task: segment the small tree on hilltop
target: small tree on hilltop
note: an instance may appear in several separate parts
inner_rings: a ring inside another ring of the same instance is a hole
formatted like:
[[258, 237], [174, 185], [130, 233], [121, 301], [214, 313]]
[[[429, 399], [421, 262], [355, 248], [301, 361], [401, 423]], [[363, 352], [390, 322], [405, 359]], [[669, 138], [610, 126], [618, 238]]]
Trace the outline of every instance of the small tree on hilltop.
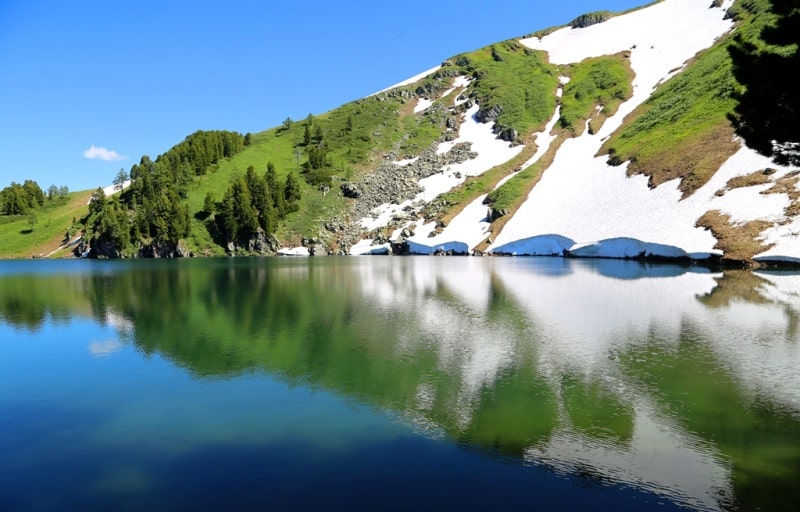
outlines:
[[114, 189], [118, 191], [122, 191], [125, 183], [128, 179], [128, 174], [122, 167], [118, 172], [113, 181]]

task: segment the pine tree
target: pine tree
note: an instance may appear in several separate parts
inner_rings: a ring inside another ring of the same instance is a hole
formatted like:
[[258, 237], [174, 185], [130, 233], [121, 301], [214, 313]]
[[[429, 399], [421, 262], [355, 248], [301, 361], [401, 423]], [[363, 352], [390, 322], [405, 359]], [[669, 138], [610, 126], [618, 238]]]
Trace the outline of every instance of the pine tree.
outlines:
[[284, 196], [287, 212], [293, 212], [299, 209], [297, 202], [300, 200], [301, 196], [300, 186], [298, 181], [293, 172], [290, 171], [287, 176], [284, 191]]
[[284, 217], [286, 213], [285, 206], [284, 185], [278, 181], [276, 171], [273, 163], [270, 161], [267, 165], [267, 170], [265, 174], [265, 179], [271, 195], [273, 209], [276, 217], [280, 219]]
[[268, 233], [274, 232], [275, 227], [272, 223], [274, 218], [272, 202], [267, 182], [265, 178], [257, 175], [253, 166], [249, 166], [245, 177], [250, 193], [253, 206], [257, 214], [259, 226]]
[[213, 193], [214, 192], [208, 191], [204, 199], [203, 209], [202, 212], [207, 216], [213, 215], [215, 208], [215, 201]]

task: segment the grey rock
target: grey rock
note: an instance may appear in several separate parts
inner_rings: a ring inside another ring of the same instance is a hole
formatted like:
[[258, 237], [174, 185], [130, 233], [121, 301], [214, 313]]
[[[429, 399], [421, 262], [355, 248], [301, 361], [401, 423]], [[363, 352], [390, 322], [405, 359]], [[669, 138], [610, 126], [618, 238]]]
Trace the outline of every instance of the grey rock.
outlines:
[[499, 105], [494, 105], [488, 108], [482, 108], [477, 112], [476, 117], [478, 121], [482, 123], [493, 122], [503, 113], [503, 108]]

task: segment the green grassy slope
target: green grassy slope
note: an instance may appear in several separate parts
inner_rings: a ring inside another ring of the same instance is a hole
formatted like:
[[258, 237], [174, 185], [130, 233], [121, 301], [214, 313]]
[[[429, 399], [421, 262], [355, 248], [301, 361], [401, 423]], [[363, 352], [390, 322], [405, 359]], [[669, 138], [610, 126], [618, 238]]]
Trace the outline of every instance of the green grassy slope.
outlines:
[[[9, 216], [0, 214], [0, 258], [24, 258], [48, 256], [54, 251], [58, 250], [69, 229], [71, 236], [79, 232], [79, 221], [88, 211], [87, 203], [93, 191], [71, 192], [65, 199], [49, 201], [42, 207], [33, 213], [33, 219], [30, 215]], [[53, 256], [64, 257], [69, 255], [69, 251], [63, 250], [58, 252]]]
[[747, 40], [757, 40], [762, 27], [775, 19], [769, 12], [769, 0], [745, 0], [734, 5], [739, 24], [736, 31], [722, 38], [710, 49], [701, 53], [686, 69], [666, 82], [641, 106], [632, 113], [601, 149], [601, 154], [609, 154], [616, 163], [630, 160], [629, 172], [648, 175], [654, 187], [674, 178], [681, 178], [681, 189], [686, 197], [705, 183], [728, 157], [736, 151], [739, 145], [733, 141], [734, 130], [728, 117], [736, 105], [734, 94], [740, 87], [733, 75], [731, 58], [727, 50], [733, 42], [734, 34], [740, 34]]

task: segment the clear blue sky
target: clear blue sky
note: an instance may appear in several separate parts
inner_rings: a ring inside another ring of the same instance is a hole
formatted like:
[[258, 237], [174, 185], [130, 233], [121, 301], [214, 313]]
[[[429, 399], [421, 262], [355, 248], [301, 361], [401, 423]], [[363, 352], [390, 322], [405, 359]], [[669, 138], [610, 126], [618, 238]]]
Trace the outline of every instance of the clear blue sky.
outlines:
[[199, 129], [222, 129], [253, 133], [279, 125], [284, 118], [303, 119], [308, 113], [319, 114], [389, 86], [431, 68], [450, 56], [566, 22], [583, 13], [599, 10], [618, 11], [649, 3], [645, 0], [567, 0], [552, 2], [525, 0], [450, 0], [387, 2], [370, 0], [161, 1], [74, 1], [0, 0], [0, 188], [32, 178], [43, 188], [65, 185], [74, 191], [110, 184], [120, 168], [127, 170], [145, 154], [154, 158]]

